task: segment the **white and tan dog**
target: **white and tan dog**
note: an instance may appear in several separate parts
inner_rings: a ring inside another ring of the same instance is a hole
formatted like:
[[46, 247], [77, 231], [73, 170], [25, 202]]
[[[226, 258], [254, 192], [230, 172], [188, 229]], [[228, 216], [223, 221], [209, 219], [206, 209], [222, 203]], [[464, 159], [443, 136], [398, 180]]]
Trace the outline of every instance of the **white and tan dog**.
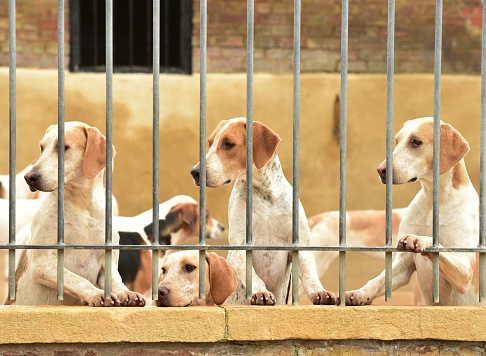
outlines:
[[[283, 173], [276, 149], [281, 139], [275, 132], [260, 122], [254, 122], [253, 127], [253, 241], [254, 245], [287, 246], [292, 243], [292, 188]], [[236, 180], [229, 201], [229, 244], [234, 245], [245, 245], [246, 180], [246, 118], [235, 118], [230, 120], [222, 121], [208, 138], [209, 148], [206, 157], [207, 187], [218, 187]], [[267, 251], [257, 250], [253, 252], [252, 285], [252, 293], [251, 304], [266, 305], [282, 304], [286, 302], [290, 278], [291, 256], [290, 251]], [[300, 261], [299, 276], [309, 299], [315, 304], [335, 304], [335, 296], [324, 289], [318, 278], [315, 261], [311, 253], [307, 251], [299, 252]], [[245, 288], [245, 251], [229, 251], [227, 259], [235, 271], [239, 284], [237, 289], [225, 303], [238, 304], [246, 303]], [[309, 245], [309, 228], [303, 207], [299, 201], [299, 244], [303, 246]], [[200, 167], [198, 163], [190, 172], [198, 186]]]
[[[25, 174], [31, 169], [32, 165], [30, 164], [22, 170], [16, 174], [16, 199], [36, 199], [43, 195], [43, 192], [37, 191], [32, 192], [29, 188], [24, 179]], [[9, 174], [5, 175], [0, 175], [0, 198], [5, 199], [9, 198]]]
[[237, 280], [234, 272], [225, 259], [214, 253], [206, 253], [205, 282], [205, 298], [199, 298], [199, 251], [178, 251], [167, 256], [162, 260], [158, 288], [158, 299], [155, 304], [160, 307], [181, 307], [197, 305], [221, 305], [235, 289], [237, 285]]
[[[425, 304], [430, 305], [434, 304], [432, 294], [432, 254], [423, 251], [433, 245], [432, 235], [433, 171], [433, 118], [421, 118], [406, 122], [404, 126], [395, 137], [396, 147], [393, 153], [393, 184], [402, 184], [418, 180], [422, 187], [408, 207], [399, 228], [398, 251], [392, 264], [392, 289], [394, 290], [408, 284], [413, 272], [416, 271]], [[468, 176], [463, 158], [469, 150], [469, 145], [459, 132], [450, 125], [440, 122], [440, 156], [439, 229], [440, 245], [446, 247], [474, 248], [478, 245], [479, 233], [478, 196]], [[475, 253], [457, 252], [446, 252], [439, 255], [439, 265], [440, 305], [479, 305], [478, 272], [478, 260]], [[345, 295], [347, 305], [359, 305], [370, 304], [378, 297], [384, 294], [385, 276], [383, 271], [379, 276], [371, 280], [359, 290], [349, 291]], [[386, 180], [386, 165], [384, 161], [377, 169], [383, 184]]]
[[[104, 174], [106, 163], [106, 139], [98, 129], [79, 122], [65, 122], [65, 175], [63, 183], [65, 187], [64, 214], [64, 239], [66, 245], [102, 245], [105, 241], [105, 203]], [[117, 270], [118, 250], [113, 251], [112, 280], [112, 289], [111, 298], [104, 298], [105, 260], [103, 250], [82, 250], [66, 249], [64, 260], [64, 305], [111, 306], [115, 305], [132, 306], [145, 306], [145, 300], [141, 294], [129, 291], [122, 282]], [[40, 143], [41, 156], [25, 176], [31, 190], [50, 192], [44, 199], [41, 207], [33, 218], [30, 244], [57, 244], [58, 156], [58, 130], [56, 125], [48, 128]], [[31, 305], [57, 304], [57, 287], [56, 250], [45, 249], [35, 250], [29, 249], [23, 253], [16, 272], [16, 300], [6, 300], [6, 304]], [[118, 233], [113, 229], [113, 243], [118, 245]]]

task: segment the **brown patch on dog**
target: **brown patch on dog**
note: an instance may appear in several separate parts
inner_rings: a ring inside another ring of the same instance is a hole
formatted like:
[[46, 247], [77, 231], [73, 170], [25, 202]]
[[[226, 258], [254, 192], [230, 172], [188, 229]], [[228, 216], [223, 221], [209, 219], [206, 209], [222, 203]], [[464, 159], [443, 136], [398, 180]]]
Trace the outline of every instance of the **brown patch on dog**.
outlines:
[[[85, 127], [84, 129], [86, 136], [86, 146], [84, 155], [83, 166], [83, 170], [85, 177], [89, 179], [93, 179], [102, 169], [106, 167], [106, 138], [97, 128], [93, 127]], [[112, 148], [112, 157], [114, 157], [116, 153], [114, 146]]]
[[452, 184], [452, 185], [454, 189], [458, 189], [463, 186], [467, 186], [469, 182], [469, 178], [466, 170], [464, 161], [461, 161], [453, 167]]
[[476, 253], [474, 265], [472, 266], [473, 270], [473, 275], [471, 283], [474, 289], [478, 294], [479, 292], [479, 253]]
[[216, 305], [220, 305], [233, 293], [237, 286], [237, 279], [234, 270], [229, 265], [224, 258], [215, 253], [206, 253], [206, 261], [208, 262], [209, 272], [209, 278], [210, 292], [213, 300]]
[[[18, 283], [20, 279], [26, 271], [27, 267], [27, 254], [25, 249], [22, 253], [20, 260], [15, 273], [15, 294], [17, 293], [17, 289]], [[16, 299], [12, 300], [11, 300], [7, 297], [6, 301], [5, 301], [4, 305], [10, 305], [14, 303]]]

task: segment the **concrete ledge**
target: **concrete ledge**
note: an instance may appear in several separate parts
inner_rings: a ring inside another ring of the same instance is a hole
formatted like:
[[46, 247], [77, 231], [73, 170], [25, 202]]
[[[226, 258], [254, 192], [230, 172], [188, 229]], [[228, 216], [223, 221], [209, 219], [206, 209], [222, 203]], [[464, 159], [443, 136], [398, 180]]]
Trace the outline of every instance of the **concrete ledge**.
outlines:
[[412, 340], [429, 339], [445, 341], [486, 341], [486, 307], [393, 307], [371, 306], [365, 307], [299, 306], [254, 307], [250, 306], [225, 306], [218, 307], [158, 308], [154, 307], [138, 308], [45, 307], [0, 307], [0, 319], [2, 323], [0, 330], [0, 344], [57, 344], [98, 343], [208, 343], [234, 341], [316, 340]]

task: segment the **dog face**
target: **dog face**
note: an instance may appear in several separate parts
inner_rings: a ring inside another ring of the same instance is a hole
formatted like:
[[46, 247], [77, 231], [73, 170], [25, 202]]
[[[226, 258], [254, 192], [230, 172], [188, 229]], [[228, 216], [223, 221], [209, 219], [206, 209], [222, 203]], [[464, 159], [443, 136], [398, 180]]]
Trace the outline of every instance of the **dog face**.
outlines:
[[[206, 172], [207, 176], [206, 183], [207, 187], [218, 187], [224, 184], [227, 184], [236, 179], [244, 178], [246, 170], [246, 118], [235, 118], [220, 122], [208, 139], [208, 143], [209, 147], [206, 156]], [[257, 169], [263, 168], [268, 162], [275, 152], [277, 146], [281, 139], [277, 134], [268, 127], [261, 123], [256, 121], [253, 124], [253, 162]], [[196, 185], [199, 185], [199, 173], [200, 169], [199, 163], [190, 170]]]
[[[177, 242], [180, 244], [185, 242], [184, 240], [199, 236], [199, 226], [200, 218], [199, 209], [199, 204], [186, 202], [174, 205], [164, 219], [159, 219], [159, 243], [169, 242], [165, 244], [171, 244], [170, 235], [182, 229], [185, 229], [184, 239]], [[211, 217], [208, 210], [206, 210], [206, 229], [205, 233], [206, 237], [216, 239], [222, 236], [225, 228], [219, 221]], [[153, 222], [143, 228], [150, 242], [153, 242], [152, 232]]]
[[[80, 184], [85, 179], [93, 179], [106, 167], [106, 139], [97, 128], [92, 127], [80, 122], [65, 122], [65, 144], [64, 148], [65, 164], [64, 184]], [[32, 192], [38, 190], [48, 192], [55, 191], [58, 187], [58, 125], [52, 125], [47, 130], [40, 143], [41, 154], [39, 158], [33, 165], [30, 171], [25, 174], [24, 177]], [[113, 146], [113, 156], [116, 154]]]
[[[433, 169], [433, 118], [427, 117], [407, 121], [395, 137], [396, 146], [393, 152], [393, 184], [401, 184], [409, 182], [414, 182], [418, 179], [422, 179], [432, 181]], [[440, 127], [440, 174], [447, 172], [459, 162], [469, 150], [469, 145], [462, 135], [455, 129], [451, 125], [441, 122]], [[382, 183], [386, 183], [386, 160], [384, 160], [377, 169], [381, 179]]]
[[199, 251], [180, 251], [169, 255], [163, 259], [159, 277], [158, 294], [158, 299], [155, 304], [159, 307], [180, 307], [194, 305], [205, 305], [222, 304], [226, 299], [236, 288], [237, 282], [235, 273], [227, 263], [225, 259], [214, 253], [206, 253], [206, 267], [205, 271], [206, 289], [206, 298], [202, 299], [199, 298]]

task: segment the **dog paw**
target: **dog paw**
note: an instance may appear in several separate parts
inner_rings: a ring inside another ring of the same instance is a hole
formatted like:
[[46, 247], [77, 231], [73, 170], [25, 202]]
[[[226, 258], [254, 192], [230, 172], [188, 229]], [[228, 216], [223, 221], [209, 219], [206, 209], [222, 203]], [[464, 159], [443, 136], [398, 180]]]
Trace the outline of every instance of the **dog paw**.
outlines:
[[83, 304], [85, 305], [97, 307], [107, 307], [120, 306], [120, 301], [114, 293], [111, 293], [111, 298], [105, 298], [104, 293], [105, 292], [101, 291], [88, 297], [83, 300]]
[[310, 301], [311, 300], [314, 305], [336, 305], [337, 299], [335, 295], [331, 292], [327, 291], [323, 291], [311, 293], [309, 296]]
[[427, 242], [419, 236], [410, 234], [406, 234], [408, 235], [403, 235], [400, 239], [397, 244], [397, 249], [400, 251], [418, 253], [422, 253], [428, 246], [427, 247]]
[[135, 306], [143, 307], [146, 305], [146, 301], [142, 294], [130, 291], [125, 291], [127, 292], [122, 292], [118, 294], [118, 297], [120, 301], [120, 305], [122, 306], [137, 307]]
[[357, 291], [347, 291], [349, 292], [345, 292], [345, 305], [348, 306], [354, 306], [369, 305], [373, 302], [364, 293]]
[[258, 292], [253, 294], [251, 300], [251, 305], [272, 305], [272, 306], [276, 304], [276, 300], [274, 295], [270, 292], [266, 291], [264, 292]]

